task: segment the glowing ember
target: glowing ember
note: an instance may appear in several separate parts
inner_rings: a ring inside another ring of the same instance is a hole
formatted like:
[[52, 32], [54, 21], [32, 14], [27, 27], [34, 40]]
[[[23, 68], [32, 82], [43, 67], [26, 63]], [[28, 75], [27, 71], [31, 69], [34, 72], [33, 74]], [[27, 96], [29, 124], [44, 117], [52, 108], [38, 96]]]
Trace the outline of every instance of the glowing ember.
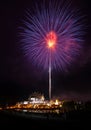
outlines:
[[53, 48], [56, 43], [57, 36], [56, 36], [55, 32], [52, 31], [48, 33], [47, 36], [46, 41], [48, 45], [48, 48]]

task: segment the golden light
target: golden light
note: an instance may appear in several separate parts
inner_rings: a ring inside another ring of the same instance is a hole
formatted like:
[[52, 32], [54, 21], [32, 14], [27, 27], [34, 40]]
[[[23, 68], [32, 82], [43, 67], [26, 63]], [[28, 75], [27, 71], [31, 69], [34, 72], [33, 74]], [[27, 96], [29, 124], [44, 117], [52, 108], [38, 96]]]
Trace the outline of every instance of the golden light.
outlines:
[[56, 43], [57, 37], [55, 32], [52, 31], [48, 33], [46, 39], [46, 43], [47, 41], [48, 48], [54, 48], [54, 47]]
[[44, 96], [43, 97], [42, 95], [41, 100], [44, 101]]
[[59, 103], [59, 102], [56, 98], [55, 105], [58, 105]]

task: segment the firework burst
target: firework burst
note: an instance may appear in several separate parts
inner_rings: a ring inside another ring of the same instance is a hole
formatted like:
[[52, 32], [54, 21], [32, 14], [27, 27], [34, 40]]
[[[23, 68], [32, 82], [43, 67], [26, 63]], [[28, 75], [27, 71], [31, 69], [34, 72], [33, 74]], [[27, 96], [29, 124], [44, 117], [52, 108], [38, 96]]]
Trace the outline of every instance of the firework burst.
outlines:
[[81, 51], [82, 47], [84, 31], [83, 26], [84, 26], [82, 22], [83, 17], [78, 9], [74, 9], [72, 8], [72, 4], [69, 3], [72, 1], [61, 2], [60, 4], [60, 1], [51, 1], [47, 2], [42, 2], [42, 4], [39, 4], [39, 6], [37, 2], [33, 10], [28, 10], [26, 11], [25, 20], [23, 21], [23, 25], [21, 28], [20, 34], [22, 37], [21, 41], [23, 46], [24, 52], [30, 60], [32, 60], [34, 64], [45, 69], [48, 69], [49, 67], [49, 58], [51, 54], [51, 68], [54, 69], [60, 69], [61, 71], [65, 71], [69, 69], [71, 67], [70, 66], [74, 65], [75, 61], [78, 57]]

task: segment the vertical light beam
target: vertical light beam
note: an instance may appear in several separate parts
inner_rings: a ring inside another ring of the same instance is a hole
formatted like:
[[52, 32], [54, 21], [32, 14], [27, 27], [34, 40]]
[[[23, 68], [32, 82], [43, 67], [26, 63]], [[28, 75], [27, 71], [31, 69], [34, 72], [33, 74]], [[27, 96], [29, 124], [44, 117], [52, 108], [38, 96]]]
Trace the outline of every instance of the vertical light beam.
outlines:
[[51, 100], [51, 51], [50, 49], [49, 58], [49, 100]]

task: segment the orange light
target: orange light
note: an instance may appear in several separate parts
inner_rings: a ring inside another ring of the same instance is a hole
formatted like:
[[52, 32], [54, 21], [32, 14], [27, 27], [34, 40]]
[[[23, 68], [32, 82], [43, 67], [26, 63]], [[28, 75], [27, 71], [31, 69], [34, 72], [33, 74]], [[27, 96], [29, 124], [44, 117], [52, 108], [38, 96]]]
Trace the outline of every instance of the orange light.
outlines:
[[48, 33], [46, 39], [47, 45], [48, 43], [48, 48], [53, 48], [55, 46], [57, 37], [56, 36], [55, 32], [52, 31]]

